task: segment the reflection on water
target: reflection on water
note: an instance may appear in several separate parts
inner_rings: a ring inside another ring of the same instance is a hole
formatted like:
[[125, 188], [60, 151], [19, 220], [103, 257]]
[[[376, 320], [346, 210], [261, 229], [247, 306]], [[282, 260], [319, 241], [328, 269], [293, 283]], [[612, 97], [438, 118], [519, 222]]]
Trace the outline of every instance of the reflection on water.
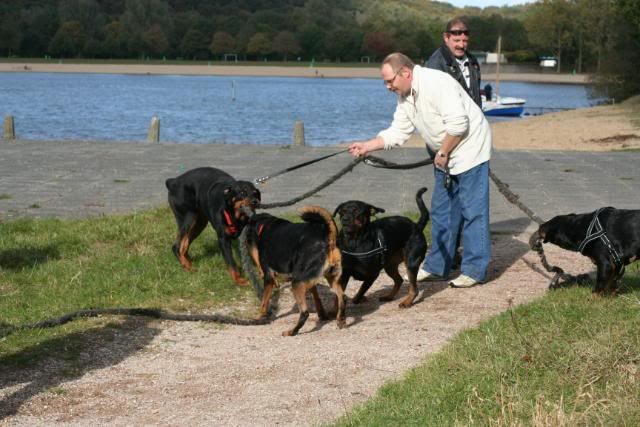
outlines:
[[[0, 73], [0, 114], [14, 116], [17, 137], [38, 140], [67, 139], [129, 141], [145, 141], [152, 116], [161, 118], [161, 141], [206, 143], [255, 144], [291, 144], [295, 120], [304, 121], [307, 145], [331, 145], [343, 142], [370, 138], [390, 123], [397, 98], [376, 79], [323, 79], [267, 77], [176, 76], [32, 73]], [[526, 98], [528, 107], [580, 108], [591, 105], [585, 86], [500, 82], [501, 95]]]

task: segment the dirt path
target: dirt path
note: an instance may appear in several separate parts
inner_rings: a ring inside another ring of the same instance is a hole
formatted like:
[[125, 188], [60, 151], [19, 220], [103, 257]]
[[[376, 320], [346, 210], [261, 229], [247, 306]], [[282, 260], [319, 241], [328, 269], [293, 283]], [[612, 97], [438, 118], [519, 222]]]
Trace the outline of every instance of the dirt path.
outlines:
[[[549, 280], [547, 275], [535, 271], [527, 264], [538, 265], [537, 255], [528, 250], [526, 233], [518, 238], [502, 235], [494, 244], [494, 260], [489, 283], [472, 289], [451, 289], [445, 283], [421, 284], [417, 305], [407, 310], [398, 309], [397, 302], [381, 304], [376, 300], [392, 283], [383, 275], [368, 293], [369, 299], [364, 305], [348, 306], [347, 328], [339, 331], [333, 321], [320, 323], [313, 313], [298, 337], [281, 337], [281, 333], [297, 320], [290, 289], [281, 291], [278, 319], [272, 325], [251, 327], [219, 327], [195, 323], [128, 321], [108, 333], [108, 340], [101, 331], [87, 334], [97, 345], [81, 355], [82, 363], [67, 363], [59, 357], [26, 372], [3, 372], [0, 411], [7, 425], [218, 425], [315, 425], [333, 420], [350, 408], [370, 398], [384, 382], [402, 377], [406, 370], [417, 365], [428, 355], [437, 351], [455, 334], [507, 309], [509, 305], [527, 302], [544, 294]], [[574, 267], [572, 273], [589, 271], [590, 267], [582, 256], [547, 248], [552, 263]], [[323, 294], [330, 305], [331, 293], [323, 287]], [[351, 284], [348, 294], [353, 295], [357, 289]]]

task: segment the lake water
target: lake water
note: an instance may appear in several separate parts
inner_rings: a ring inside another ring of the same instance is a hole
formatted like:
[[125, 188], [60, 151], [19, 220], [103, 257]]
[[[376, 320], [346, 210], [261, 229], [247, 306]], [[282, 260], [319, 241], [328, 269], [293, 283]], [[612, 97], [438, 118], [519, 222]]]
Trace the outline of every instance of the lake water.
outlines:
[[[385, 89], [381, 81], [376, 79], [325, 79], [262, 77], [180, 76], [40, 73], [0, 73], [0, 116], [14, 115], [17, 138], [38, 140], [74, 139], [85, 140], [145, 141], [152, 116], [159, 116], [161, 124], [160, 140], [175, 142], [248, 144], [291, 144], [295, 120], [304, 121], [307, 145], [328, 145], [369, 138], [390, 124], [397, 97]], [[501, 95], [525, 98], [529, 107], [582, 108], [592, 105], [587, 86], [500, 82]], [[530, 113], [540, 113], [537, 108]]]

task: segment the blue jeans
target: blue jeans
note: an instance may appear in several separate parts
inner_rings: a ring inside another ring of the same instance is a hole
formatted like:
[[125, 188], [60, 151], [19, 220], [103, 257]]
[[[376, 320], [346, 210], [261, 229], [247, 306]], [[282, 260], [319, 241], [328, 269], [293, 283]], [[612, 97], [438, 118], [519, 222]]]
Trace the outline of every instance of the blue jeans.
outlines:
[[431, 250], [423, 263], [423, 269], [431, 273], [445, 277], [449, 276], [453, 257], [455, 253], [457, 233], [462, 222], [463, 250], [461, 273], [479, 281], [485, 281], [491, 254], [491, 245], [489, 223], [489, 162], [487, 161], [465, 172], [451, 177], [451, 184], [448, 190], [444, 188], [445, 173], [434, 167], [435, 181], [435, 187], [433, 191], [431, 206], [432, 238]]

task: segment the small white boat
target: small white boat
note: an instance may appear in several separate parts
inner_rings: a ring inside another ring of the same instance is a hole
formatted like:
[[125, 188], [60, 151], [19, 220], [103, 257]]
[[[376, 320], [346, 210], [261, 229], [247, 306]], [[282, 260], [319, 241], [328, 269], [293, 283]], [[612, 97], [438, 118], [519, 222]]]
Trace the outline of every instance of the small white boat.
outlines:
[[482, 100], [482, 109], [486, 117], [487, 116], [505, 116], [516, 117], [522, 115], [526, 101], [525, 99], [513, 97], [497, 97], [489, 101], [485, 100], [483, 95]]
[[495, 93], [492, 93], [492, 89], [490, 85], [485, 86], [485, 90], [481, 90], [482, 108], [485, 116], [505, 116], [516, 117], [521, 116], [524, 111], [525, 99], [512, 97], [501, 97], [499, 94], [501, 50], [501, 36], [498, 37], [497, 48], [496, 78], [495, 82], [496, 86]]

